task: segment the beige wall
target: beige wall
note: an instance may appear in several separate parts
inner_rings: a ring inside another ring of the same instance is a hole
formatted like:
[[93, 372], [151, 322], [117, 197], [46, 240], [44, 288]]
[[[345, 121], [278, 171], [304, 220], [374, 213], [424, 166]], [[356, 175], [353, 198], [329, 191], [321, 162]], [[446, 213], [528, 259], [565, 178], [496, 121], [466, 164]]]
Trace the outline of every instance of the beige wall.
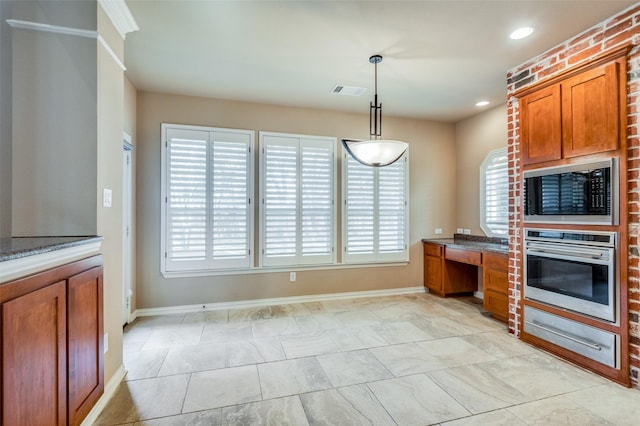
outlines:
[[256, 130], [256, 147], [259, 131], [270, 131], [349, 138], [364, 138], [368, 131], [368, 115], [230, 101], [153, 93], [139, 91], [137, 102], [137, 274], [137, 308], [148, 308], [266, 298], [420, 286], [423, 282], [421, 238], [434, 237], [434, 227], [443, 228], [445, 234], [451, 235], [455, 229], [455, 129], [452, 124], [438, 123], [421, 120], [401, 119], [385, 116], [385, 137], [410, 141], [410, 261], [407, 266], [379, 267], [305, 271], [298, 272], [296, 283], [289, 283], [288, 273], [268, 273], [190, 278], [166, 279], [160, 275], [160, 127], [163, 122]]
[[[97, 155], [98, 163], [96, 171], [98, 195], [94, 201], [97, 211], [97, 232], [104, 237], [102, 248], [104, 263], [104, 330], [108, 335], [108, 345], [109, 349], [105, 355], [104, 375], [107, 383], [122, 364], [122, 291], [123, 265], [122, 252], [123, 242], [122, 221], [123, 217], [122, 194], [123, 123], [124, 87], [125, 83], [122, 69], [102, 46], [98, 46], [97, 57]], [[114, 32], [111, 21], [98, 6], [98, 32], [103, 35], [115, 52], [122, 52], [123, 38], [113, 36]], [[102, 198], [102, 188], [112, 189], [112, 207], [108, 208], [103, 207]]]
[[507, 112], [506, 103], [457, 123], [456, 128], [455, 142], [456, 156], [456, 179], [457, 185], [455, 189], [456, 203], [455, 228], [470, 229], [472, 234], [479, 235], [485, 235], [480, 226], [479, 169], [486, 156], [490, 151], [501, 148], [507, 148]]
[[[12, 33], [12, 198], [12, 236], [95, 235], [96, 159], [96, 55], [97, 43], [95, 39], [13, 28]], [[85, 3], [75, 11], [71, 2], [61, 2], [57, 9], [51, 2], [17, 2], [11, 17], [18, 19], [33, 19], [41, 23], [70, 26], [77, 28], [95, 28], [96, 4]]]
[[12, 74], [12, 46], [11, 29], [6, 21], [11, 15], [12, 2], [6, 1], [0, 1], [0, 238], [11, 237], [12, 193]]

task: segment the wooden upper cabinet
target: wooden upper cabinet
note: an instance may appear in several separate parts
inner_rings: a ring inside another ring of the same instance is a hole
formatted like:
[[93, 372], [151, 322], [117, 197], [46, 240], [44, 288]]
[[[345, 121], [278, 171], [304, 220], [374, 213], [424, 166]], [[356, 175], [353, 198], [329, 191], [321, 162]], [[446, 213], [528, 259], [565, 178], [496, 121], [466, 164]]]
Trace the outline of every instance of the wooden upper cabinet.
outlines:
[[563, 153], [566, 158], [618, 149], [619, 145], [619, 62], [613, 62], [585, 72], [562, 82], [562, 109]]
[[522, 161], [524, 165], [547, 161], [562, 159], [562, 131], [560, 86], [557, 84], [540, 90], [523, 97], [520, 101], [521, 150], [522, 154]]

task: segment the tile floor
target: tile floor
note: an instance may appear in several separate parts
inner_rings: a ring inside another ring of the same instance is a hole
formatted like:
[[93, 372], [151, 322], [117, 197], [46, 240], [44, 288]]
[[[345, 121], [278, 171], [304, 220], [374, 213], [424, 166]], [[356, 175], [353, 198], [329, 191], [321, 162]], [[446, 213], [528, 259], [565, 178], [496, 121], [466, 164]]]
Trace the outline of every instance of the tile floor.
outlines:
[[610, 382], [538, 350], [508, 335], [505, 325], [486, 316], [474, 298], [464, 300], [439, 298], [428, 294], [353, 299], [140, 318], [125, 329], [124, 358], [127, 376], [95, 424], [100, 425], [428, 425], [640, 425], [640, 392]]

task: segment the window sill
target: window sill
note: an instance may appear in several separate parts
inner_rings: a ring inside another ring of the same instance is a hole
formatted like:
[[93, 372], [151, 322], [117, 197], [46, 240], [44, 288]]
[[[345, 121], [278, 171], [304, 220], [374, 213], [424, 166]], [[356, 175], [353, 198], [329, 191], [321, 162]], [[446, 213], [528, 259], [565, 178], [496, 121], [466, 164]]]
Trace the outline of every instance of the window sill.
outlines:
[[385, 267], [394, 267], [407, 266], [410, 261], [397, 261], [393, 262], [375, 263], [376, 262], [364, 263], [334, 264], [326, 265], [313, 265], [280, 267], [257, 267], [242, 269], [227, 269], [199, 271], [161, 271], [163, 278], [181, 278], [194, 277], [217, 276], [245, 275], [254, 274], [291, 272], [342, 269], [374, 268]]

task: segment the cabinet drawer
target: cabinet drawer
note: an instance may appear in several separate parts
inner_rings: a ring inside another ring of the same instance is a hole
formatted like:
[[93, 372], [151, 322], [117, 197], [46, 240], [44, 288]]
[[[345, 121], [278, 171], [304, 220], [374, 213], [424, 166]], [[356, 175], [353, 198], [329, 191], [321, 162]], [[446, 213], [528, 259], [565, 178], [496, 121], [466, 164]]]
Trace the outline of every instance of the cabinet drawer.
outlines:
[[445, 249], [445, 259], [459, 262], [464, 263], [476, 265], [481, 265], [482, 261], [482, 253], [480, 252], [458, 249], [450, 248]]
[[483, 292], [483, 308], [491, 312], [498, 318], [506, 321], [508, 317], [508, 297], [504, 295], [485, 288]]
[[537, 337], [613, 368], [620, 368], [619, 361], [620, 336], [609, 332], [530, 307], [525, 305], [524, 310], [523, 331]]
[[435, 256], [439, 257], [442, 256], [442, 252], [443, 246], [438, 244], [428, 243], [423, 243], [423, 249], [424, 255]]
[[508, 270], [508, 254], [503, 254], [491, 252], [483, 252], [483, 266], [490, 269], [507, 272]]

